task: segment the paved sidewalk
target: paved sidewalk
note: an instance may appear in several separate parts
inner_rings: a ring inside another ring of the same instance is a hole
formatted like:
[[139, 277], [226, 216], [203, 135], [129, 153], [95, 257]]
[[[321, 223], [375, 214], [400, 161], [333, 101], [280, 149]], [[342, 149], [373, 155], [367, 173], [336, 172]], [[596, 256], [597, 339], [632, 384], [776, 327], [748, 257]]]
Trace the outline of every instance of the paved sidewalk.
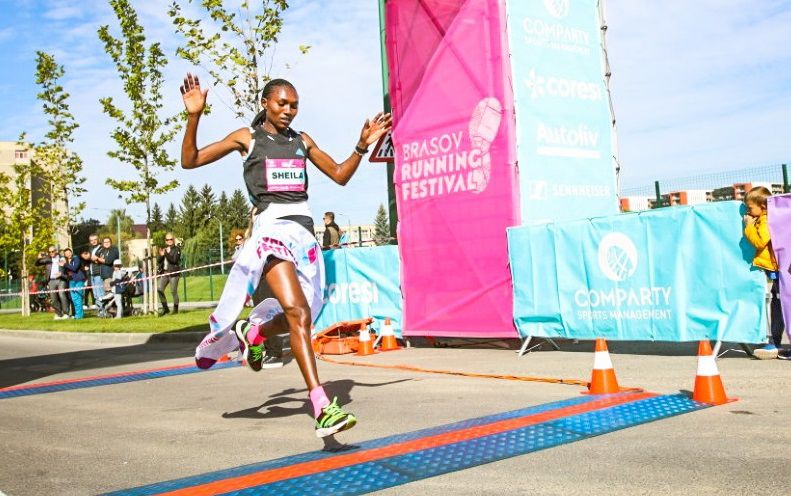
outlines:
[[[323, 443], [314, 437], [303, 383], [295, 362], [283, 368], [255, 373], [236, 367], [215, 371], [0, 400], [0, 490], [11, 496], [31, 494], [97, 494], [322, 449]], [[733, 352], [718, 362], [729, 395], [741, 397], [740, 401], [381, 491], [389, 495], [556, 494], [787, 494], [791, 481], [791, 427], [787, 419], [791, 406], [791, 362], [751, 360]], [[318, 363], [327, 391], [338, 396], [360, 418], [359, 426], [337, 437], [341, 442], [352, 443], [580, 396], [580, 387], [461, 377]], [[196, 342], [113, 344], [35, 339], [0, 334], [0, 387], [188, 364]], [[435, 369], [588, 379], [593, 359], [591, 343], [561, 343], [562, 352], [536, 352], [519, 359], [513, 350], [491, 348], [416, 348], [356, 359], [380, 364], [408, 364]], [[695, 345], [609, 343], [620, 383], [668, 394], [692, 388], [696, 366]]]

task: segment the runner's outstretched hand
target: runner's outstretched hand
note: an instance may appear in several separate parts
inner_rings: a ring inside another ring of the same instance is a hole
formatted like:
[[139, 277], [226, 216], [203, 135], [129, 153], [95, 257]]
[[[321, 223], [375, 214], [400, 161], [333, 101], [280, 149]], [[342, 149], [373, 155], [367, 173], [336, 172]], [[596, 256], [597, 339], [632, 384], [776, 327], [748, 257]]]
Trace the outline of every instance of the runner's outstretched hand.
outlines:
[[180, 89], [186, 109], [189, 114], [201, 114], [205, 108], [208, 89], [201, 89], [198, 77], [199, 76], [188, 73], [184, 80], [184, 82]]
[[365, 143], [365, 148], [378, 141], [381, 136], [391, 129], [392, 125], [392, 117], [390, 113], [384, 114], [380, 112], [371, 119], [367, 119], [362, 129], [360, 137], [360, 142]]

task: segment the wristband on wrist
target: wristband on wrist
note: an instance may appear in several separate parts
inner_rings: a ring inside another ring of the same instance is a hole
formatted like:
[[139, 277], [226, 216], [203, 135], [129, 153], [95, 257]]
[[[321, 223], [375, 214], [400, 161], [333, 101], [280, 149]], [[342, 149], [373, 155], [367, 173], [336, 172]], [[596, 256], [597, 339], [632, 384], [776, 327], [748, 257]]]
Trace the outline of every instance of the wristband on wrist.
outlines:
[[355, 153], [361, 157], [368, 153], [368, 149], [364, 148], [362, 148], [358, 145], [355, 145], [354, 152]]

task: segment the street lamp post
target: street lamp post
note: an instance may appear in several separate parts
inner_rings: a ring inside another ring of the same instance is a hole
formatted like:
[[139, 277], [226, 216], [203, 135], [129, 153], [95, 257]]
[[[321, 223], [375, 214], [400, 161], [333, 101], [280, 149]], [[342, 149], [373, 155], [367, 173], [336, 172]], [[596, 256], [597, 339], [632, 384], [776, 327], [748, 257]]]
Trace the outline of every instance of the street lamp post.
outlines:
[[223, 229], [222, 222], [218, 219], [219, 226], [220, 230], [220, 248], [221, 268], [221, 272], [224, 276], [225, 273], [224, 268], [224, 242]]
[[224, 264], [224, 241], [222, 221], [217, 217], [212, 217], [218, 221], [219, 226], [220, 240], [220, 248], [221, 270], [221, 274], [225, 275]]
[[[351, 237], [352, 236], [351, 229], [351, 220], [349, 215], [343, 213], [337, 212], [335, 212], [336, 214], [347, 218], [347, 230], [348, 236], [347, 243], [350, 243]], [[340, 247], [344, 248], [346, 247], [342, 246]], [[340, 240], [339, 238], [339, 242], [340, 244]]]

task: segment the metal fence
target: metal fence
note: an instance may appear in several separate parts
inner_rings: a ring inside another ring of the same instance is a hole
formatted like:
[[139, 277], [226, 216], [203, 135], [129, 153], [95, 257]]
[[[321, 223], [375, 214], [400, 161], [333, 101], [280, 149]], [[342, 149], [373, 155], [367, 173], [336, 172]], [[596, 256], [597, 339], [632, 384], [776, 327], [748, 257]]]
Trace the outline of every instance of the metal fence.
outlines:
[[650, 185], [634, 188], [623, 188], [621, 194], [621, 210], [626, 211], [637, 211], [670, 206], [728, 200], [743, 200], [744, 196], [752, 187], [765, 186], [774, 194], [791, 193], [791, 183], [787, 164], [777, 164], [716, 173], [704, 174], [680, 178], [659, 180]]
[[21, 291], [21, 286], [19, 281], [4, 279], [0, 283], [0, 310], [7, 309], [21, 309], [21, 297], [16, 295]]

